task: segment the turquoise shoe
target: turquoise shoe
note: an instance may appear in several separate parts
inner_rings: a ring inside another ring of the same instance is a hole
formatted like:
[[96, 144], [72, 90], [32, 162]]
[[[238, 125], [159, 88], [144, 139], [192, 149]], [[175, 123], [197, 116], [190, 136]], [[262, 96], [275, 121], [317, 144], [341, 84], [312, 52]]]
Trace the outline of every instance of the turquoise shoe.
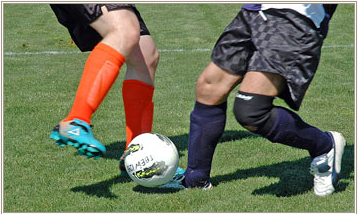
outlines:
[[73, 146], [73, 147], [77, 148], [79, 154], [82, 155], [87, 156], [87, 158], [93, 158], [97, 159], [105, 154], [106, 150], [105, 146], [100, 143], [99, 141], [94, 138], [91, 129], [90, 125], [83, 121], [78, 119], [73, 120], [64, 122], [62, 121], [57, 125], [55, 126], [50, 135], [50, 138], [56, 140], [56, 144], [63, 147], [67, 145]]

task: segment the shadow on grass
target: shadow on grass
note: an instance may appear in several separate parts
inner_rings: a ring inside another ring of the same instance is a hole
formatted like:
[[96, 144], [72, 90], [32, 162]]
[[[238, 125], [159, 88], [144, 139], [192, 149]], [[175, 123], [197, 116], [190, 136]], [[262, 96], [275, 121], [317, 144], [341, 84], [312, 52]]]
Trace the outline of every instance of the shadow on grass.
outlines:
[[[89, 185], [80, 186], [72, 188], [71, 191], [76, 192], [82, 192], [90, 196], [94, 196], [100, 198], [105, 198], [114, 199], [118, 198], [118, 196], [111, 192], [110, 189], [113, 185], [120, 184], [120, 183], [133, 182], [132, 181], [128, 175], [119, 175], [107, 180], [97, 183]], [[172, 193], [180, 191], [181, 190], [173, 189], [149, 188], [138, 185], [133, 188], [133, 191], [150, 194], [150, 193], [155, 194], [163, 194]]]
[[106, 198], [115, 198], [119, 197], [117, 196], [110, 191], [111, 186], [121, 183], [131, 182], [131, 179], [126, 175], [119, 175], [107, 180], [97, 183], [89, 185], [80, 186], [72, 188], [71, 191], [76, 192], [82, 192], [86, 194], [91, 196], [95, 196], [101, 198], [101, 197]]
[[[311, 160], [307, 157], [298, 160], [281, 162], [276, 164], [246, 169], [239, 169], [235, 172], [230, 174], [215, 176], [211, 178], [212, 183], [216, 186], [223, 182], [229, 182], [234, 180], [245, 179], [255, 177], [279, 178], [279, 181], [270, 185], [257, 189], [252, 192], [253, 195], [263, 195], [267, 194], [274, 195], [278, 197], [288, 197], [303, 194], [312, 189], [313, 185], [313, 177], [308, 172]], [[117, 198], [117, 196], [110, 191], [110, 187], [119, 183], [131, 182], [131, 179], [126, 175], [120, 175], [108, 180], [100, 182], [95, 184], [75, 187], [71, 189], [74, 192], [83, 192], [91, 196], [110, 198]], [[354, 170], [354, 146], [351, 145], [346, 146], [342, 162], [342, 170], [340, 176], [343, 179], [353, 179], [351, 174]], [[252, 138], [259, 137], [248, 132], [242, 131], [226, 131], [220, 141], [221, 143], [246, 138]], [[133, 189], [133, 191], [150, 194], [163, 194], [176, 192], [181, 190], [170, 189], [148, 188], [137, 185]], [[188, 135], [171, 136], [170, 138], [176, 145], [179, 151], [185, 151], [187, 148]], [[124, 142], [116, 142], [107, 147], [108, 151], [113, 150], [124, 149]], [[340, 192], [345, 190], [350, 183], [340, 181], [336, 188], [336, 192]], [[113, 152], [111, 153], [107, 154], [105, 158], [118, 159], [121, 155]]]
[[[239, 169], [235, 172], [230, 174], [216, 176], [211, 179], [214, 186], [224, 182], [228, 182], [234, 180], [245, 179], [253, 177], [261, 177], [278, 178], [279, 181], [268, 186], [254, 190], [251, 194], [256, 195], [263, 195], [267, 194], [274, 195], [278, 197], [288, 197], [302, 194], [313, 189], [313, 176], [308, 173], [311, 159], [308, 157], [293, 161], [287, 161], [271, 165], [254, 168], [245, 169], [243, 170]], [[340, 176], [341, 179], [354, 179], [350, 174], [354, 171], [354, 145], [349, 145], [345, 148], [345, 152], [342, 161], [342, 170]], [[340, 181], [336, 188], [336, 192], [340, 192], [345, 190], [349, 183]]]

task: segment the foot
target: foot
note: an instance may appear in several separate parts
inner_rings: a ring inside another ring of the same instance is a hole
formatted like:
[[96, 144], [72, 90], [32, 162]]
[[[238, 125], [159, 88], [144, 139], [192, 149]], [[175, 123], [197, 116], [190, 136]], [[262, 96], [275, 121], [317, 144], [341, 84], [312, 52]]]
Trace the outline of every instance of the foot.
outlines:
[[119, 162], [119, 166], [120, 172], [126, 172], [124, 160], [124, 152], [123, 155], [120, 157]]
[[338, 182], [339, 178], [339, 174], [341, 170], [341, 162], [344, 151], [344, 146], [345, 148], [346, 141], [342, 134], [334, 131], [329, 131], [331, 132], [327, 132], [330, 136], [333, 142], [333, 147], [330, 152], [319, 156], [313, 159], [311, 163], [310, 172], [314, 177], [314, 193], [319, 196], [325, 196], [331, 194], [335, 191], [335, 186]]
[[174, 176], [172, 180], [171, 180], [167, 183], [160, 186], [159, 187], [159, 188], [172, 189], [186, 189], [186, 188], [183, 183], [185, 177], [184, 174], [178, 174]]
[[73, 120], [64, 122], [62, 121], [57, 125], [55, 126], [50, 135], [50, 138], [56, 140], [56, 145], [64, 146], [69, 145], [77, 148], [79, 154], [86, 156], [89, 158], [93, 157], [93, 158], [97, 159], [105, 154], [106, 150], [105, 146], [104, 146], [97, 140], [93, 136], [90, 125], [83, 121], [78, 119]]
[[181, 168], [179, 169], [175, 175], [172, 180], [171, 180], [167, 183], [160, 186], [158, 187], [161, 188], [179, 189], [196, 188], [200, 188], [204, 190], [209, 190], [213, 188], [213, 186], [211, 182], [209, 181], [204, 182], [202, 186], [198, 187], [186, 187], [185, 182], [185, 177], [184, 173], [186, 171]]

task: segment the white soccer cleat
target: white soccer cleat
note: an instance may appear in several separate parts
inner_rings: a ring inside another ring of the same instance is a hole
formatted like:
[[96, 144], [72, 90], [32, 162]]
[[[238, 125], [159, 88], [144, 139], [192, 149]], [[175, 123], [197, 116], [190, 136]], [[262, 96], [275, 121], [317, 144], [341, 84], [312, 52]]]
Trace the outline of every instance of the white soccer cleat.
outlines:
[[341, 162], [344, 151], [344, 148], [346, 144], [346, 141], [342, 134], [334, 131], [330, 131], [326, 133], [328, 133], [331, 137], [333, 141], [333, 147], [330, 152], [319, 156], [313, 159], [311, 163], [310, 172], [314, 177], [314, 193], [319, 196], [325, 196], [333, 193], [335, 190], [334, 186], [336, 185], [339, 179], [338, 176], [341, 170]]

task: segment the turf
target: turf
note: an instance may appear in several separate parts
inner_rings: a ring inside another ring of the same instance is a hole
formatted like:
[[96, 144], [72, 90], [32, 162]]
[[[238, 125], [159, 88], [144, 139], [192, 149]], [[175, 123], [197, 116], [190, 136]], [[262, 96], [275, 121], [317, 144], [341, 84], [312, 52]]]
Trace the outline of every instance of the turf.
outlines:
[[[125, 146], [125, 125], [121, 89], [125, 66], [110, 92], [92, 119], [94, 135], [107, 147], [108, 152], [105, 157], [98, 160], [87, 159], [77, 155], [75, 149], [68, 147], [62, 148], [55, 145], [48, 137], [52, 127], [65, 117], [70, 110], [88, 53], [80, 53], [71, 41], [66, 29], [59, 24], [47, 4], [3, 4], [3, 155], [3, 212], [10, 212], [351, 212], [355, 211], [354, 173], [355, 93], [354, 33], [355, 4], [344, 4], [339, 6], [331, 22], [330, 33], [325, 41], [318, 71], [307, 93], [299, 113], [305, 121], [324, 130], [336, 130], [344, 134], [347, 140], [340, 183], [335, 193], [327, 197], [316, 197], [312, 191], [312, 177], [308, 172], [310, 160], [306, 151], [271, 143], [263, 138], [245, 131], [235, 120], [232, 110], [234, 92], [228, 99], [228, 118], [225, 131], [215, 153], [211, 175], [215, 188], [210, 191], [194, 189], [180, 191], [141, 187], [125, 176], [119, 176], [118, 160]], [[242, 7], [238, 4], [139, 4], [138, 7], [160, 51], [160, 62], [156, 73], [155, 107], [153, 131], [167, 135], [177, 145], [180, 155], [180, 166], [186, 168], [189, 115], [194, 106], [196, 78], [210, 61], [211, 50], [220, 34]], [[282, 101], [276, 100], [277, 105], [285, 105]]]

